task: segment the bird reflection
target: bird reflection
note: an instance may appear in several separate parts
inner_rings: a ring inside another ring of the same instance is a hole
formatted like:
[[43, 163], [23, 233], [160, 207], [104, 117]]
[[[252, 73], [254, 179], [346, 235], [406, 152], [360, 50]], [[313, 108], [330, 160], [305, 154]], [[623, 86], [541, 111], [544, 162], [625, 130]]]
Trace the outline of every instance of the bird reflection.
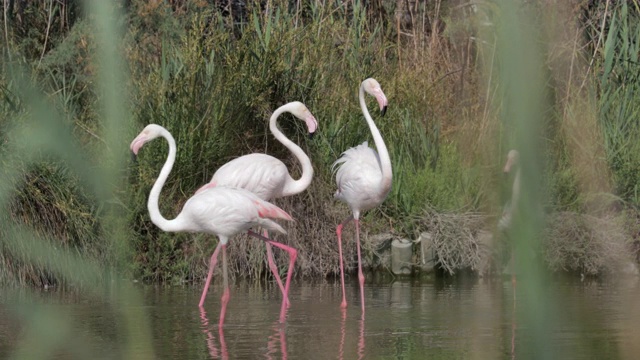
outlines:
[[513, 297], [512, 319], [511, 333], [511, 358], [515, 360], [515, 346], [516, 324], [516, 299], [515, 286], [513, 286], [513, 292], [514, 290]]
[[358, 352], [358, 358], [359, 360], [364, 358], [365, 343], [364, 336], [364, 314], [363, 314], [359, 322], [360, 327], [359, 330]]
[[344, 360], [344, 345], [346, 334], [346, 308], [341, 308], [342, 317], [341, 318], [341, 338], [339, 348], [338, 359], [342, 360], [343, 358]]
[[[365, 321], [364, 315], [363, 313], [359, 321], [359, 328], [358, 347], [357, 352], [359, 360], [364, 359], [365, 349], [364, 327]], [[344, 359], [344, 349], [346, 334], [346, 316], [347, 318], [346, 308], [341, 308], [341, 338], [339, 348], [338, 359]]]
[[267, 346], [267, 353], [265, 357], [268, 359], [273, 359], [273, 355], [277, 353], [277, 345], [279, 340], [280, 344], [281, 359], [286, 360], [287, 358], [287, 351], [286, 336], [284, 324], [276, 321], [272, 327], [273, 331], [274, 330], [273, 334], [269, 336], [269, 340]]
[[220, 349], [216, 346], [216, 342], [215, 337], [211, 331], [209, 324], [209, 320], [206, 313], [205, 309], [202, 307], [200, 307], [200, 316], [202, 323], [202, 329], [206, 336], [206, 341], [208, 349], [212, 359], [227, 359], [229, 358], [224, 336], [223, 327], [219, 326], [218, 328], [218, 332], [220, 344]]

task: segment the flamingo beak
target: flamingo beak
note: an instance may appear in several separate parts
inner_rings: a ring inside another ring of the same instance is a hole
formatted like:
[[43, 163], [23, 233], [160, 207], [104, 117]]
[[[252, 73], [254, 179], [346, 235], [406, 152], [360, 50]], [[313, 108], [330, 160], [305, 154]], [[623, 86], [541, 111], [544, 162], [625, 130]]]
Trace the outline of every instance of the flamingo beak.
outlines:
[[376, 88], [374, 91], [374, 95], [378, 103], [380, 108], [381, 114], [383, 117], [385, 114], [387, 109], [388, 101], [385, 94], [384, 93], [381, 88]]
[[511, 169], [513, 165], [513, 158], [511, 157], [509, 157], [503, 169], [503, 173], [506, 174], [510, 173]]
[[139, 150], [148, 140], [146, 134], [140, 134], [134, 139], [130, 145], [130, 149], [132, 152], [133, 156], [137, 156], [137, 154]]
[[314, 134], [317, 129], [318, 125], [317, 121], [313, 115], [309, 112], [308, 116], [306, 116], [304, 120], [307, 125], [309, 134], [309, 138], [312, 139]]

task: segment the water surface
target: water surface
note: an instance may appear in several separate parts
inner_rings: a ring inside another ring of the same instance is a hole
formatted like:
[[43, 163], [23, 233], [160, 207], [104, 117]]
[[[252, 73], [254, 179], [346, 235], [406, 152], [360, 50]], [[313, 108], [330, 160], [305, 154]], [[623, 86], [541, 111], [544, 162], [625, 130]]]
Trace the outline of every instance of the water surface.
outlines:
[[[142, 296], [142, 305], [135, 309], [123, 309], [127, 304], [113, 305], [76, 292], [51, 290], [21, 295], [21, 289], [4, 289], [0, 309], [0, 359], [32, 349], [24, 341], [35, 341], [33, 347], [46, 346], [47, 331], [66, 331], [71, 334], [65, 344], [51, 345], [44, 358], [81, 358], [89, 352], [97, 358], [119, 358], [204, 359], [213, 358], [270, 359], [504, 359], [537, 357], [537, 352], [528, 343], [534, 342], [535, 336], [520, 320], [527, 310], [517, 305], [524, 295], [519, 293], [514, 303], [511, 281], [495, 280], [421, 281], [393, 281], [365, 285], [366, 315], [360, 315], [358, 288], [355, 281], [347, 287], [348, 309], [340, 310], [341, 294], [339, 283], [294, 281], [290, 295], [291, 304], [285, 324], [278, 323], [281, 299], [278, 288], [270, 284], [240, 282], [233, 285], [224, 328], [221, 333], [218, 324], [221, 289], [219, 283], [212, 286], [203, 311], [197, 308], [201, 287], [159, 286], [135, 285]], [[559, 279], [552, 284], [557, 317], [548, 325], [549, 339], [545, 349], [556, 358], [589, 359], [635, 359], [640, 353], [640, 283], [637, 278], [623, 280], [587, 281]], [[129, 343], [136, 338], [123, 324], [123, 310], [130, 310], [144, 314], [151, 329], [150, 344]], [[21, 319], [27, 318], [31, 304], [44, 314], [26, 325]]]

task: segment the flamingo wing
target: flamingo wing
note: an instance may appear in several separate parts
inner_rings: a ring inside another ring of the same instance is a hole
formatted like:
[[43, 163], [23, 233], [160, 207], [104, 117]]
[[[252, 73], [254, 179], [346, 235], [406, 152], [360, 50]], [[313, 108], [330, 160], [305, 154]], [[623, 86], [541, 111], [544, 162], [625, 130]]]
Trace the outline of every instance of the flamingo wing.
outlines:
[[290, 176], [286, 167], [283, 162], [271, 156], [264, 154], [250, 154], [235, 159], [227, 163], [218, 169], [212, 178], [211, 183], [217, 186], [227, 186], [245, 189], [257, 195], [262, 199], [266, 200], [279, 197], [282, 193], [285, 183]]
[[289, 214], [275, 205], [265, 201], [247, 190], [222, 186], [207, 189], [195, 195], [187, 201], [180, 215], [189, 224], [188, 231], [202, 231], [229, 237], [255, 226], [262, 226], [268, 229], [282, 233], [287, 233], [284, 229], [272, 219], [279, 219], [292, 220]]

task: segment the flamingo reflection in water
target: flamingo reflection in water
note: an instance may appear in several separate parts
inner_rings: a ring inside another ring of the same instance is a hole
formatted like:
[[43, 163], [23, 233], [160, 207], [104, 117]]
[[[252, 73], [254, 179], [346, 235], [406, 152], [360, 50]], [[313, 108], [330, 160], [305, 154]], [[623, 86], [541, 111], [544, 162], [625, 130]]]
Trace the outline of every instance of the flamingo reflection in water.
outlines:
[[206, 341], [208, 349], [212, 359], [228, 359], [228, 352], [224, 336], [223, 327], [218, 327], [218, 334], [220, 341], [220, 349], [216, 346], [216, 342], [215, 337], [211, 331], [209, 324], [209, 320], [207, 316], [206, 311], [203, 307], [199, 307], [200, 311], [200, 319], [201, 317], [203, 331], [207, 337]]
[[287, 351], [286, 335], [285, 330], [284, 324], [276, 321], [272, 327], [274, 333], [269, 336], [269, 340], [267, 346], [267, 352], [264, 356], [268, 359], [273, 359], [275, 354], [277, 353], [277, 343], [280, 342], [281, 359], [285, 360], [288, 358]]
[[[199, 307], [203, 333], [206, 335], [206, 342], [209, 353], [212, 359], [229, 359], [229, 355], [225, 340], [223, 327], [218, 327], [218, 335], [220, 346], [217, 346], [215, 336], [211, 330], [212, 326], [207, 316], [206, 311], [203, 307]], [[268, 359], [273, 359], [275, 354], [277, 353], [277, 343], [280, 342], [281, 359], [286, 360], [288, 357], [287, 352], [286, 335], [284, 325], [277, 320], [272, 326], [273, 334], [269, 336], [269, 340], [267, 346], [267, 352], [264, 356]]]
[[[341, 337], [339, 349], [338, 359], [345, 359], [344, 353], [344, 349], [346, 336], [346, 323], [347, 313], [346, 308], [341, 308]], [[359, 326], [358, 348], [357, 352], [359, 360], [364, 359], [365, 344], [364, 333], [364, 315], [360, 317]]]

